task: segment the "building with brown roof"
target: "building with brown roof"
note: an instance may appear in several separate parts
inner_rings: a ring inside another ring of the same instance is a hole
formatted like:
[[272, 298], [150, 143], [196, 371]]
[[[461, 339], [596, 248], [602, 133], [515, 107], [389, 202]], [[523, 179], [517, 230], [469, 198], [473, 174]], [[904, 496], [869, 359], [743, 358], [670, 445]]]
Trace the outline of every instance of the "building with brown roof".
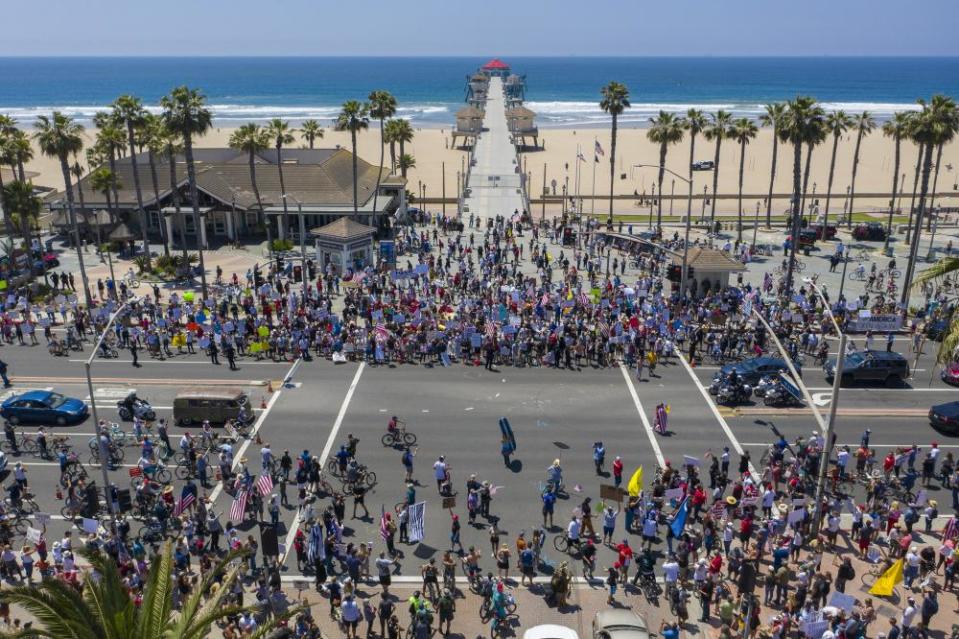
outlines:
[[357, 222], [347, 217], [342, 217], [322, 227], [311, 229], [310, 234], [314, 239], [318, 263], [325, 269], [330, 265], [334, 266], [337, 273], [342, 274], [351, 269], [360, 270], [373, 263], [373, 238], [376, 232], [375, 228]]
[[[357, 209], [354, 214], [352, 153], [342, 148], [314, 149], [285, 149], [282, 156], [289, 229], [283, 225], [284, 200], [275, 151], [265, 151], [254, 157], [256, 184], [260, 196], [258, 205], [251, 177], [248, 154], [227, 148], [195, 149], [196, 180], [203, 225], [194, 218], [184, 157], [177, 155], [173, 167], [165, 158], [155, 157], [156, 182], [146, 153], [137, 155], [139, 176], [149, 232], [153, 237], [185, 238], [192, 246], [198, 233], [202, 243], [206, 244], [210, 236], [230, 239], [267, 237], [287, 237], [295, 236], [299, 227], [298, 215], [302, 213], [306, 227], [322, 226], [342, 217], [356, 217], [357, 221], [377, 227], [384, 224], [387, 217], [406, 210], [405, 179], [383, 168], [378, 197], [373, 197], [380, 168], [357, 157]], [[139, 232], [140, 218], [138, 214], [132, 163], [128, 156], [117, 161], [118, 194], [111, 207], [117, 222], [125, 222]], [[91, 189], [89, 174], [79, 182], [84, 195], [84, 207], [81, 211], [75, 188], [75, 203], [79, 214], [107, 209], [106, 196]], [[65, 195], [61, 192], [46, 200], [53, 211], [66, 210]]]
[[[731, 274], [747, 271], [746, 265], [732, 258], [728, 253], [715, 249], [700, 247], [690, 247], [688, 251], [687, 262], [690, 283], [694, 290], [703, 286], [711, 290], [720, 290], [728, 285]], [[683, 252], [676, 252], [671, 254], [672, 264], [681, 266], [683, 261]]]

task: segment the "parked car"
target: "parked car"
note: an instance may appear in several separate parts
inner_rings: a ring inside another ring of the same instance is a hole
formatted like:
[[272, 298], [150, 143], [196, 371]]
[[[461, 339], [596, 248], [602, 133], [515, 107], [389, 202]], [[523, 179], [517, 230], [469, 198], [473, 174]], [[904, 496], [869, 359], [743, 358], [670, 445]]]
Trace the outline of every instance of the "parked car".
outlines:
[[959, 386], [959, 362], [953, 362], [946, 365], [943, 369], [940, 374], [941, 379], [947, 384], [954, 386]]
[[[752, 386], [756, 386], [762, 377], [769, 375], [777, 375], [784, 370], [788, 370], [788, 366], [781, 357], [762, 356], [724, 365], [714, 376], [714, 381], [725, 379], [733, 369], [742, 378], [743, 382]], [[797, 362], [792, 362], [797, 371], [801, 376], [801, 364]]]
[[828, 240], [833, 239], [836, 235], [838, 230], [836, 226], [831, 224], [827, 226], [816, 223], [818, 224], [811, 224], [807, 229], [815, 232], [817, 240]]
[[89, 414], [88, 406], [82, 400], [66, 397], [55, 392], [35, 390], [12, 396], [4, 401], [0, 409], [0, 415], [12, 424], [27, 423], [64, 425], [83, 421]]
[[692, 169], [695, 171], [704, 171], [713, 170], [715, 166], [714, 161], [699, 161], [692, 164]]
[[578, 633], [573, 629], [554, 624], [543, 624], [527, 629], [523, 634], [523, 639], [578, 639]]
[[924, 328], [924, 333], [927, 339], [934, 341], [941, 341], [949, 325], [948, 319], [942, 318], [928, 321]]
[[627, 608], [617, 608], [598, 611], [593, 619], [592, 625], [593, 639], [649, 639], [650, 635], [646, 622], [642, 617], [632, 610]]
[[947, 434], [959, 434], [959, 401], [954, 401], [946, 403], [932, 406], [929, 411], [929, 420], [931, 425], [935, 428]]
[[[799, 243], [798, 247], [801, 249], [814, 247], [818, 236], [816, 231], [811, 229], [804, 229], [799, 232]], [[791, 248], [792, 236], [793, 235], [789, 234], [786, 237], [787, 245]]]
[[860, 241], [882, 241], [886, 239], [886, 229], [884, 225], [878, 222], [859, 223], [853, 230], [853, 239]]
[[[857, 382], [881, 382], [889, 386], [895, 386], [904, 383], [911, 373], [907, 360], [900, 353], [872, 350], [863, 350], [846, 355], [843, 366], [841, 385], [851, 384]], [[827, 361], [823, 367], [827, 381], [831, 383], [835, 375], [836, 361], [833, 357]]]

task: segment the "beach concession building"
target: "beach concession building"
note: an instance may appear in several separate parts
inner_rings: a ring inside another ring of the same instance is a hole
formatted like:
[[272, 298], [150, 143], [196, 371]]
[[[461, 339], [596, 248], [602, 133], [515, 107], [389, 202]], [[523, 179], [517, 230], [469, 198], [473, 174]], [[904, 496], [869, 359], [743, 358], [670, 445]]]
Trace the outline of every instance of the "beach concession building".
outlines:
[[[160, 239], [161, 231], [178, 247], [185, 237], [188, 246], [195, 246], [197, 237], [206, 246], [214, 237], [224, 241], [267, 238], [267, 224], [272, 238], [298, 238], [299, 212], [304, 214], [305, 228], [321, 227], [345, 216], [375, 229], [383, 226], [388, 215], [406, 212], [405, 179], [383, 168], [378, 198], [374, 198], [379, 167], [357, 158], [358, 190], [358, 211], [354, 214], [352, 154], [343, 148], [313, 149], [284, 149], [282, 156], [289, 229], [283, 226], [283, 200], [275, 151], [265, 151], [255, 156], [255, 172], [262, 208], [258, 207], [251, 179], [248, 153], [228, 148], [199, 148], [194, 150], [197, 185], [202, 224], [194, 217], [184, 157], [177, 156], [172, 178], [177, 196], [171, 188], [171, 167], [165, 158], [156, 157], [156, 190], [147, 153], [137, 155], [139, 180], [151, 238]], [[113, 212], [113, 225], [125, 224], [140, 236], [140, 224], [131, 159], [127, 157], [117, 160], [118, 200], [108, 208], [105, 194], [94, 191], [89, 175], [80, 180], [79, 187], [83, 192], [84, 206], [80, 206], [77, 184], [74, 188], [74, 202], [82, 228], [84, 218], [100, 219], [103, 211]], [[46, 199], [53, 214], [53, 226], [62, 230], [69, 225], [65, 194], [60, 192]], [[96, 238], [91, 226], [84, 229], [88, 239]]]

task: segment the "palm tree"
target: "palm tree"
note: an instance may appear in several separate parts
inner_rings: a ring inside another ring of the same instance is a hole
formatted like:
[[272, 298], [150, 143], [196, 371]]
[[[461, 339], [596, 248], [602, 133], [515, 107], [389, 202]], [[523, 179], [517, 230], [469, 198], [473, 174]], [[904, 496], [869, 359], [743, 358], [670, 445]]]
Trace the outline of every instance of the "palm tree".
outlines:
[[269, 136], [273, 141], [276, 151], [278, 174], [280, 184], [281, 196], [283, 207], [282, 227], [280, 230], [280, 238], [284, 239], [289, 228], [288, 209], [288, 205], [285, 187], [281, 152], [284, 144], [292, 144], [295, 140], [293, 133], [295, 130], [290, 127], [289, 123], [278, 118], [271, 119], [265, 129]]
[[[120, 154], [126, 147], [126, 139], [124, 133], [115, 123], [111, 115], [104, 112], [94, 116], [94, 122], [100, 121], [95, 145], [102, 153], [108, 162], [114, 178], [118, 178], [117, 160]], [[113, 199], [119, 207], [119, 187], [114, 184]]]
[[80, 164], [78, 154], [73, 154], [73, 163], [70, 168], [71, 174], [75, 180], [81, 215], [83, 216], [85, 222], [89, 227], [89, 217], [85, 202], [84, 194], [82, 186], [82, 179], [85, 174], [84, 167]]
[[769, 185], [766, 206], [766, 217], [767, 227], [771, 227], [772, 198], [776, 173], [778, 154], [778, 144], [782, 137], [782, 129], [786, 116], [787, 105], [784, 103], [772, 103], [765, 105], [765, 112], [759, 118], [760, 126], [772, 128], [773, 137], [772, 156]]
[[806, 200], [808, 193], [809, 178], [811, 171], [811, 162], [815, 148], [825, 142], [828, 136], [828, 132], [825, 125], [824, 119], [818, 126], [810, 128], [809, 135], [806, 141], [807, 156], [806, 156], [802, 187], [802, 198], [800, 208], [801, 214], [805, 216], [806, 210]]
[[90, 173], [90, 186], [96, 192], [104, 194], [106, 202], [106, 207], [112, 218], [114, 214], [113, 207], [114, 203], [111, 202], [111, 190], [116, 182], [116, 178], [110, 169], [105, 166], [101, 166]]
[[125, 125], [132, 167], [134, 187], [138, 206], [145, 263], [145, 269], [150, 271], [150, 254], [148, 232], [148, 220], [144, 206], [138, 169], [136, 145], [137, 138], [136, 131], [143, 125], [146, 112], [140, 99], [131, 95], [121, 95], [113, 104], [113, 113], [116, 119]]
[[829, 173], [827, 183], [827, 192], [825, 204], [823, 229], [828, 227], [828, 218], [831, 201], [831, 196], [834, 179], [834, 174], [838, 145], [843, 134], [852, 126], [853, 122], [852, 118], [843, 110], [839, 110], [830, 113], [826, 116], [825, 123], [827, 131], [832, 134], [833, 138]]
[[35, 195], [33, 183], [16, 180], [4, 185], [1, 195], [4, 208], [8, 215], [17, 220], [20, 232], [24, 241], [24, 247], [28, 249], [31, 245], [32, 232], [41, 209], [41, 200]]
[[374, 90], [368, 95], [369, 110], [369, 114], [371, 118], [379, 120], [381, 136], [379, 170], [377, 175], [376, 188], [374, 192], [374, 201], [373, 205], [374, 215], [376, 214], [378, 196], [383, 168], [384, 160], [386, 136], [385, 127], [385, 122], [387, 118], [391, 118], [395, 115], [397, 108], [397, 101], [395, 97], [387, 91], [383, 90]]
[[152, 186], [154, 195], [154, 201], [157, 211], [161, 237], [165, 256], [169, 256], [169, 248], [170, 240], [167, 236], [165, 220], [160, 201], [158, 176], [156, 164], [156, 156], [164, 151], [164, 137], [168, 134], [160, 117], [152, 114], [147, 113], [144, 117], [139, 136], [140, 141], [147, 151], [147, 157], [150, 169]]
[[793, 277], [795, 265], [795, 256], [802, 212], [801, 207], [802, 185], [802, 147], [811, 139], [816, 139], [822, 132], [825, 115], [822, 107], [817, 104], [814, 98], [806, 96], [799, 96], [789, 101], [781, 129], [781, 138], [783, 142], [793, 144], [793, 190], [791, 202], [791, 234], [790, 253], [786, 277], [786, 292], [791, 295], [793, 288]]
[[[0, 115], [0, 166], [9, 162], [13, 155], [12, 149], [7, 144], [5, 128], [7, 119], [12, 127], [13, 120], [8, 116]], [[6, 234], [12, 240], [15, 232], [10, 216], [10, 212], [0, 203], [0, 209], [3, 209], [4, 215], [4, 223]], [[2, 172], [0, 172], [0, 192], [2, 192], [5, 186], [2, 177]]]
[[889, 251], [896, 197], [899, 189], [899, 174], [901, 158], [901, 143], [903, 138], [907, 136], [911, 125], [911, 112], [895, 112], [891, 118], [882, 125], [883, 136], [893, 138], [895, 146], [893, 179], [887, 230], [884, 246], [885, 251]]
[[367, 104], [355, 100], [351, 100], [344, 103], [335, 122], [335, 130], [340, 131], [349, 131], [351, 135], [352, 149], [353, 207], [355, 216], [358, 212], [358, 185], [357, 162], [357, 136], [358, 132], [368, 129], [369, 123], [369, 108]]
[[260, 217], [263, 217], [263, 208], [256, 178], [255, 158], [257, 154], [269, 148], [271, 142], [269, 132], [264, 130], [258, 125], [250, 123], [242, 126], [231, 135], [229, 142], [229, 147], [247, 152], [251, 183]]
[[398, 167], [405, 172], [406, 170], [411, 169], [416, 167], [416, 164], [414, 156], [410, 154], [404, 154], [399, 157], [398, 163]]
[[187, 174], [194, 215], [197, 222], [197, 240], [201, 274], [202, 297], [206, 300], [207, 290], [203, 243], [201, 239], [201, 229], [205, 221], [200, 214], [193, 150], [193, 139], [206, 133], [212, 127], [212, 115], [206, 104], [206, 97], [197, 90], [181, 86], [172, 90], [170, 94], [161, 98], [164, 121], [169, 129], [182, 138], [187, 168]]
[[662, 226], [662, 220], [663, 183], [665, 172], [665, 166], [668, 148], [671, 145], [679, 143], [683, 139], [685, 131], [685, 121], [671, 113], [661, 110], [658, 116], [649, 120], [651, 125], [647, 132], [647, 137], [651, 142], [659, 144], [658, 192], [660, 193], [657, 210], [657, 230], [661, 232]]
[[33, 159], [34, 153], [28, 137], [26, 133], [18, 129], [14, 129], [10, 134], [7, 142], [11, 155], [11, 160], [16, 164], [18, 177], [19, 181], [26, 182], [26, 178], [24, 165]]
[[716, 142], [713, 173], [713, 194], [711, 206], [710, 221], [712, 225], [715, 221], [715, 216], [717, 201], [717, 194], [721, 147], [723, 139], [728, 137], [731, 124], [733, 119], [732, 114], [723, 110], [720, 110], [712, 116], [712, 123], [704, 130], [705, 139]]
[[615, 155], [617, 139], [618, 118], [625, 110], [631, 106], [629, 98], [630, 96], [628, 87], [622, 83], [611, 81], [601, 89], [601, 97], [600, 106], [604, 112], [608, 113], [611, 117], [610, 173], [610, 190], [609, 213], [607, 224], [607, 228], [611, 229], [613, 221], [615, 167]]
[[754, 122], [747, 118], [740, 118], [733, 122], [729, 131], [729, 136], [739, 144], [741, 149], [741, 154], [739, 170], [738, 193], [738, 201], [737, 242], [742, 242], [742, 232], [743, 210], [742, 200], [746, 146], [757, 137], [758, 131], [758, 127]]
[[690, 132], [690, 155], [688, 171], [689, 178], [688, 183], [687, 216], [687, 220], [691, 220], [692, 209], [693, 183], [693, 165], [695, 161], [695, 145], [697, 136], [704, 131], [708, 123], [707, 116], [700, 110], [690, 108], [687, 112], [683, 122], [685, 127]]
[[[905, 308], [908, 302], [913, 279], [926, 200], [929, 193], [929, 182], [933, 166], [933, 148], [943, 145], [953, 140], [959, 130], [959, 110], [954, 99], [941, 95], [934, 95], [929, 103], [919, 100], [923, 110], [914, 116], [913, 124], [910, 128], [910, 135], [916, 143], [922, 144], [924, 151], [921, 182], [908, 262], [904, 282], [901, 303]], [[923, 274], [916, 280], [916, 284], [953, 272], [959, 267], [959, 259], [947, 258], [926, 272], [932, 271], [934, 275]], [[959, 322], [954, 315], [951, 320], [948, 335], [941, 348], [945, 348], [947, 339], [952, 346], [948, 352], [950, 356], [959, 338]]]
[[165, 119], [161, 117], [161, 121], [163, 133], [160, 139], [169, 167], [170, 188], [174, 206], [174, 219], [179, 220], [182, 253], [184, 266], [189, 263], [187, 259], [188, 254], [185, 218], [182, 214], [176, 167], [176, 156], [183, 152], [183, 146], [179, 143], [177, 135], [170, 130]]
[[314, 143], [316, 139], [322, 139], [324, 136], [324, 130], [318, 121], [314, 119], [309, 119], [302, 122], [300, 130], [302, 136], [307, 142], [310, 149], [314, 149]]
[[391, 161], [391, 173], [395, 172], [397, 168], [397, 160], [396, 147], [399, 141], [399, 128], [400, 130], [399, 120], [391, 119], [385, 122], [384, 129], [384, 140], [389, 145], [389, 149]]
[[[391, 143], [395, 142], [398, 145], [399, 153], [398, 157], [405, 155], [405, 144], [413, 141], [414, 133], [413, 129], [409, 121], [405, 119], [392, 119], [392, 132], [393, 137]], [[401, 170], [401, 175], [405, 178], [407, 174], [402, 168], [397, 165]]]
[[[117, 566], [111, 558], [98, 552], [78, 550], [89, 562], [92, 572], [83, 576], [80, 590], [62, 580], [46, 579], [38, 584], [11, 588], [5, 592], [10, 601], [22, 607], [37, 620], [28, 635], [64, 639], [132, 639], [155, 638], [201, 639], [213, 635], [213, 625], [219, 621], [248, 609], [226, 604], [226, 599], [237, 582], [245, 553], [231, 553], [219, 561], [181, 602], [178, 612], [174, 608], [175, 581], [170, 578], [175, 569], [171, 544], [167, 542], [153, 558], [143, 586], [142, 605], [137, 605], [131, 597]], [[259, 627], [251, 636], [260, 639], [275, 631], [279, 624], [302, 611], [303, 606], [293, 606], [287, 611], [274, 617]]]
[[857, 132], [857, 140], [855, 145], [851, 178], [849, 198], [849, 207], [847, 219], [847, 227], [851, 228], [852, 222], [854, 198], [855, 198], [855, 185], [858, 168], [861, 143], [864, 136], [872, 132], [876, 126], [876, 122], [868, 111], [865, 111], [854, 118], [854, 122], [853, 126]]

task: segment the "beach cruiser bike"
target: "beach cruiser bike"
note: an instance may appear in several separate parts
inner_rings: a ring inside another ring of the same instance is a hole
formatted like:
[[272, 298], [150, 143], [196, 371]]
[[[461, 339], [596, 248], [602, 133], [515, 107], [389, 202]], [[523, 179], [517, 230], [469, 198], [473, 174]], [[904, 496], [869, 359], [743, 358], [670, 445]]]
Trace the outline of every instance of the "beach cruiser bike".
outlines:
[[395, 416], [389, 422], [387, 428], [387, 433], [382, 436], [381, 443], [386, 447], [411, 446], [416, 444], [417, 438], [415, 434], [407, 431], [405, 422], [397, 420]]

